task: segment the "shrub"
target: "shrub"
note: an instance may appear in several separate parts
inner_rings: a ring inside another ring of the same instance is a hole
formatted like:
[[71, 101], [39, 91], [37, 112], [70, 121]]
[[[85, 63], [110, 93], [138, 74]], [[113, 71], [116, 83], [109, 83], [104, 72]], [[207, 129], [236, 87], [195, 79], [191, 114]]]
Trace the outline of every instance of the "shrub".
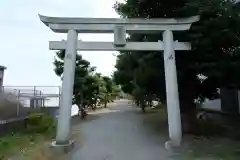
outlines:
[[26, 130], [29, 133], [43, 133], [51, 130], [55, 128], [55, 124], [54, 120], [50, 115], [42, 113], [31, 113], [29, 116], [28, 121], [27, 119]]

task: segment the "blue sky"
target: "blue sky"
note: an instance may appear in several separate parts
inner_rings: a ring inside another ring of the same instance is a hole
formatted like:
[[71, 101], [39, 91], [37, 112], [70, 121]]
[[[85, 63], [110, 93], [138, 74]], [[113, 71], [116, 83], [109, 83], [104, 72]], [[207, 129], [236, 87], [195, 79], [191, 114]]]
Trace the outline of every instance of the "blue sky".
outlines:
[[[61, 40], [67, 37], [63, 34], [57, 34], [53, 32], [43, 24], [41, 22], [38, 17], [38, 14], [49, 16], [80, 17], [98, 17], [113, 18], [118, 16], [112, 7], [116, 0], [40, 0], [36, 1], [30, 0], [1, 0], [0, 5], [0, 19], [1, 23], [0, 28], [1, 41], [0, 50], [0, 65], [3, 65], [7, 67], [4, 79], [4, 85], [49, 85], [60, 85], [61, 83], [60, 79], [55, 74], [53, 71], [53, 66], [54, 52], [48, 49], [48, 42], [52, 40]], [[110, 75], [113, 70], [114, 70], [115, 58], [112, 54], [114, 52], [81, 52], [84, 58], [90, 61], [92, 65], [97, 67], [97, 71], [105, 75]], [[87, 41], [113, 41], [113, 35], [83, 35], [79, 34], [79, 39]]]

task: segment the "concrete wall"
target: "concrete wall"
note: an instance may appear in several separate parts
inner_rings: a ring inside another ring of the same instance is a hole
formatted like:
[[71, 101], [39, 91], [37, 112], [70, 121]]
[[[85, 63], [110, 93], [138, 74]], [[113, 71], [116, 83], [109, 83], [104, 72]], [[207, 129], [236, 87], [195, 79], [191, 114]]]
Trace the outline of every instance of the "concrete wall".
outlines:
[[209, 109], [217, 111], [222, 111], [226, 113], [235, 114], [239, 114], [240, 112], [240, 91], [239, 91], [235, 89], [221, 89], [220, 92], [220, 98], [215, 100], [206, 100], [206, 101], [202, 103], [201, 107], [207, 109]]

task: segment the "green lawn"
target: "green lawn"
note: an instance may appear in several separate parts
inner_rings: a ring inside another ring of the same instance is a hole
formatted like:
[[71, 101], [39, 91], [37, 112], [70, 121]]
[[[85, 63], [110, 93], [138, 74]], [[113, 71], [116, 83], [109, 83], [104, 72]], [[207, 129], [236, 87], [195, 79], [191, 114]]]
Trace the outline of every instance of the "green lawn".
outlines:
[[52, 138], [54, 135], [54, 131], [52, 130], [53, 131], [49, 131], [42, 134], [29, 134], [22, 132], [23, 133], [18, 133], [10, 134], [0, 137], [0, 160], [4, 160], [13, 155], [17, 153], [19, 153], [23, 154], [30, 148], [32, 148], [41, 143], [48, 140], [52, 139]]
[[[0, 160], [8, 160], [9, 156], [12, 160], [48, 160], [59, 159], [59, 160], [66, 159], [70, 159], [65, 157], [68, 155], [61, 154], [57, 155], [53, 154], [52, 150], [50, 148], [50, 144], [55, 137], [55, 134], [56, 128], [53, 128], [48, 131], [44, 133], [40, 134], [28, 134], [25, 132], [12, 134], [9, 134], [5, 136], [0, 137]], [[82, 142], [81, 134], [79, 130], [81, 123], [82, 123], [96, 119], [99, 116], [95, 115], [88, 115], [86, 119], [87, 120], [81, 120], [81, 118], [77, 116], [73, 117], [72, 118], [72, 137], [75, 141], [80, 143], [81, 140]]]

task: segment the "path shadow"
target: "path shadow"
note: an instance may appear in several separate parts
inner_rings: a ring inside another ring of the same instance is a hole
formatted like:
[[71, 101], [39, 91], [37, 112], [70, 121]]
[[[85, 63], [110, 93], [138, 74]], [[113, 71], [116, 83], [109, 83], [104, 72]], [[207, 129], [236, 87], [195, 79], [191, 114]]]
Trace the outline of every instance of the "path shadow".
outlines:
[[145, 128], [150, 132], [166, 137], [168, 133], [168, 129], [167, 114], [166, 110], [163, 108], [160, 108], [156, 109], [151, 109], [146, 111], [146, 113], [142, 113], [142, 123]]

